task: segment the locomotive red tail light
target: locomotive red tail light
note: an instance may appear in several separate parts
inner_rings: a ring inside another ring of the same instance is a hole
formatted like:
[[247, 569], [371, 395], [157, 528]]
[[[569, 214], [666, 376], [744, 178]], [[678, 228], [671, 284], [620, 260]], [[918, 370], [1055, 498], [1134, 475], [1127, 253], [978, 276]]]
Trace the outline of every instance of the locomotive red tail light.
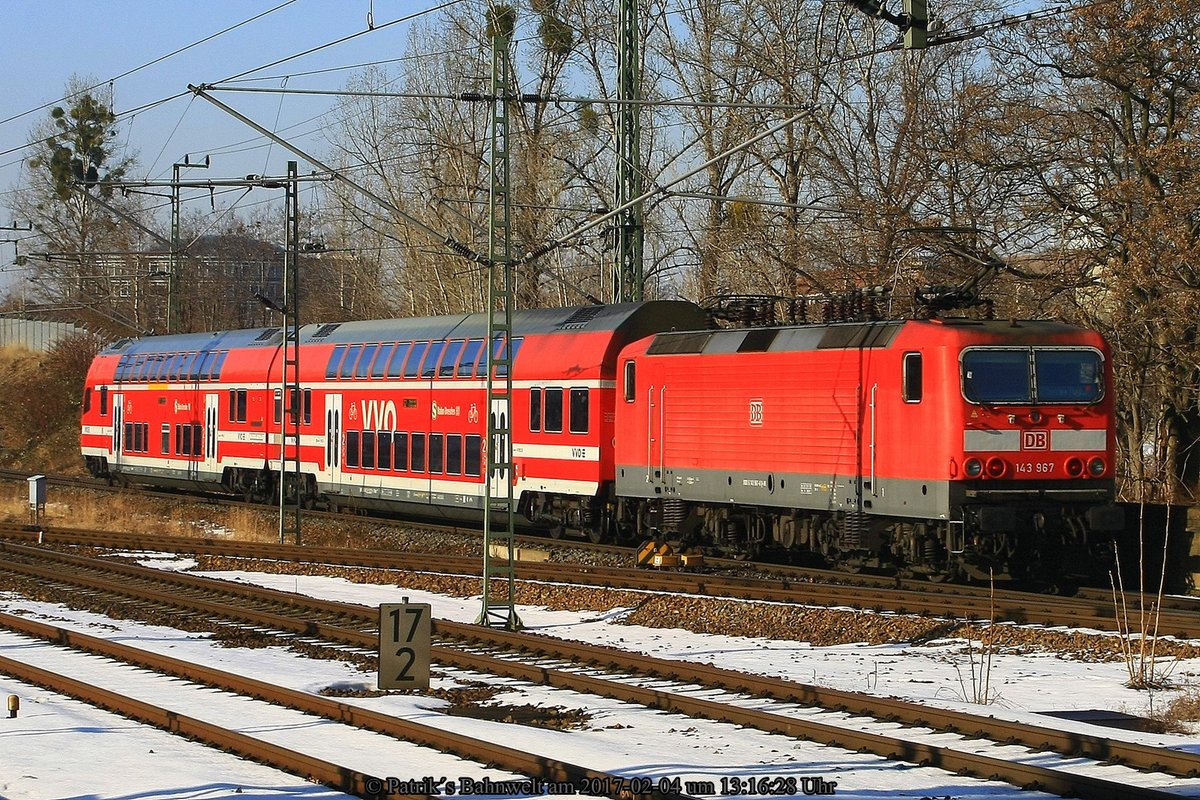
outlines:
[[983, 468], [982, 462], [976, 458], [969, 458], [964, 465], [965, 472], [968, 477], [978, 477], [982, 474]]
[[1088, 462], [1088, 472], [1093, 477], [1100, 477], [1106, 473], [1107, 466], [1103, 458], [1095, 457]]
[[1073, 457], [1068, 459], [1065, 466], [1067, 475], [1071, 477], [1079, 477], [1083, 474], [1084, 468], [1084, 464], [1083, 460], [1077, 457]]
[[1004, 477], [1008, 470], [1008, 465], [1004, 460], [998, 457], [993, 457], [988, 459], [986, 466], [986, 471], [989, 478], [999, 478]]

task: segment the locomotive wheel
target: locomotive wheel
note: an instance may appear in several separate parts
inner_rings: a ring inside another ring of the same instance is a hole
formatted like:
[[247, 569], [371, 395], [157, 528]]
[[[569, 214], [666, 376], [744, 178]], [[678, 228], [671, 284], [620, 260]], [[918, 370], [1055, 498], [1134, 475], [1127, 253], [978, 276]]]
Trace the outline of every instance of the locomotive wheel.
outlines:
[[585, 528], [585, 533], [590, 543], [597, 544], [603, 542], [605, 537], [603, 529], [598, 525]]

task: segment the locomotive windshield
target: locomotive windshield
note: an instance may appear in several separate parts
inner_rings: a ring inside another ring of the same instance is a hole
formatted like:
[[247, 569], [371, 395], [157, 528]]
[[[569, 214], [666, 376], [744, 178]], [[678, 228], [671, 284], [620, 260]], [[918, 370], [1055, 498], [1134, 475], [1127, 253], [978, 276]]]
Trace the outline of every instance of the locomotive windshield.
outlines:
[[1032, 404], [1036, 403], [1083, 404], [1096, 402], [1102, 395], [1103, 364], [1100, 353], [1091, 349], [1025, 348], [1021, 349], [971, 349], [962, 354], [962, 382], [964, 395], [968, 401], [983, 404]]

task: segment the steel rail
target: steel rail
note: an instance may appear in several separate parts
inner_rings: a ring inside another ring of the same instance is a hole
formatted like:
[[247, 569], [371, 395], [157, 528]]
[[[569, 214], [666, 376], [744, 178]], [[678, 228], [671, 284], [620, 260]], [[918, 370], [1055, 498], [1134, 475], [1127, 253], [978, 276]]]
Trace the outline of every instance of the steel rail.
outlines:
[[[264, 682], [250, 677], [196, 664], [146, 650], [0, 612], [0, 627], [62, 646], [85, 651], [257, 699], [359, 728], [365, 729], [550, 782], [569, 782], [575, 785], [587, 780], [589, 786], [624, 786], [627, 778], [437, 728], [317, 695]], [[656, 792], [632, 796], [660, 800], [684, 800], [685, 795]], [[609, 796], [629, 800], [629, 792], [615, 791]]]
[[[1200, 755], [956, 712], [929, 708], [913, 703], [744, 674], [716, 667], [661, 659], [604, 647], [435, 620], [434, 634], [660, 677], [845, 712], [994, 740], [1125, 764], [1132, 767], [1185, 776], [1200, 773]], [[808, 723], [774, 714], [761, 715], [721, 703], [709, 705], [690, 697], [616, 683], [546, 668], [435, 647], [434, 656], [439, 662], [594, 693], [660, 708], [871, 751], [886, 757], [913, 758], [948, 768], [986, 776], [997, 775], [1021, 787], [1033, 782], [1046, 788], [1066, 779], [1054, 770], [1037, 778], [1007, 760], [963, 754], [955, 750], [916, 752], [925, 746], [866, 732], [849, 732], [841, 726], [815, 722], [810, 729], [796, 729]], [[169, 573], [159, 581], [207, 588], [242, 597], [271, 597], [287, 605], [352, 616], [369, 625], [375, 621], [374, 609], [238, 585], [212, 587], [213, 579]], [[263, 625], [371, 648], [378, 642], [375, 634], [249, 610], [241, 606], [224, 610], [224, 615]], [[1136, 788], [1122, 785], [1112, 794], [1109, 782], [1079, 777], [1079, 783], [1061, 790], [1089, 797], [1132, 797]], [[220, 613], [220, 605], [167, 593], [135, 592], [140, 596], [209, 613]], [[101, 567], [113, 566], [128, 575], [161, 570], [102, 562]], [[98, 588], [106, 586], [103, 580], [58, 577]], [[34, 575], [53, 580], [58, 572], [28, 567]], [[127, 584], [114, 590], [134, 594]]]
[[[711, 597], [825, 606], [836, 605], [944, 618], [953, 615], [979, 619], [993, 619], [1025, 624], [1084, 626], [1117, 633], [1123, 629], [1111, 602], [1020, 593], [999, 594], [995, 600], [985, 596], [937, 595], [910, 589], [829, 585], [778, 579], [719, 576], [694, 573], [654, 571], [562, 563], [526, 562], [520, 562], [521, 580], [577, 584], [644, 591], [687, 593]], [[428, 571], [480, 576], [482, 562], [472, 557], [242, 542], [133, 534], [115, 534], [44, 527], [39, 530], [42, 541], [218, 555], [403, 570]], [[1157, 615], [1159, 635], [1193, 639], [1200, 638], [1200, 610], [1163, 608]], [[28, 526], [0, 526], [0, 535], [35, 536]]]
[[[975, 598], [979, 609], [990, 604], [993, 593], [990, 587], [950, 583], [939, 583], [918, 579], [850, 572], [827, 568], [809, 567], [708, 556], [707, 563], [717, 569], [753, 569], [778, 576], [784, 582], [809, 583], [866, 589], [898, 589], [916, 592], [928, 604], [944, 610], [946, 603], [936, 604], [934, 598], [956, 601], [960, 598]], [[1083, 588], [1070, 600], [1089, 603], [1087, 612], [1095, 618], [1095, 625], [1105, 630], [1118, 630], [1110, 591], [1096, 588]], [[103, 480], [49, 476], [47, 480], [53, 485], [87, 488], [96, 491], [137, 491], [141, 494], [175, 501], [188, 500], [189, 496], [146, 489], [111, 489]], [[567, 541], [533, 535], [519, 535], [518, 539], [543, 547], [568, 546], [600, 553], [630, 554], [630, 546], [592, 543], [574, 539]], [[994, 591], [994, 598], [1019, 613], [1021, 608], [1048, 599], [1052, 602], [1057, 598], [1040, 593], [1000, 587]], [[427, 520], [405, 522], [394, 518], [372, 517], [373, 521], [383, 524], [416, 524], [430, 530], [441, 530], [458, 533], [472, 533], [470, 525], [441, 524]], [[1200, 598], [1166, 595], [1161, 600], [1161, 609], [1200, 612]], [[1160, 604], [1157, 594], [1126, 589], [1123, 593], [1133, 608], [1142, 603], [1148, 607]], [[203, 501], [244, 508], [245, 503], [228, 496], [206, 496]], [[311, 516], [345, 520], [344, 513], [315, 511], [305, 512]], [[0, 470], [0, 479], [24, 480], [25, 473]], [[1179, 630], [1174, 635], [1196, 638]], [[967, 613], [980, 613], [977, 609]]]
[[[367, 791], [368, 785], [377, 785], [378, 779], [361, 772], [292, 750], [168, 709], [0, 655], [0, 672], [27, 683], [34, 684], [182, 736], [199, 740], [204, 743], [300, 776], [359, 797], [374, 798], [381, 795]], [[409, 797], [434, 799], [432, 795], [409, 795]]]

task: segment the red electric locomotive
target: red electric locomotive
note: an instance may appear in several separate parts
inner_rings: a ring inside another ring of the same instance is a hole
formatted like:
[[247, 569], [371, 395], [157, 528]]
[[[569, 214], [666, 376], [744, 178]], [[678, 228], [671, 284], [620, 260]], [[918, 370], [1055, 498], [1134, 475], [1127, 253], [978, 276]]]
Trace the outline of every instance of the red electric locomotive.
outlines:
[[751, 552], [768, 549], [801, 550], [842, 566], [896, 569], [932, 576], [1061, 581], [1071, 568], [1095, 564], [1108, 539], [1101, 533], [1122, 528], [1122, 513], [1113, 505], [1114, 441], [1110, 362], [1106, 343], [1094, 332], [1052, 322], [1008, 322], [950, 319], [663, 333], [630, 345], [620, 354], [616, 488], [640, 528], [685, 541], [706, 541]]

